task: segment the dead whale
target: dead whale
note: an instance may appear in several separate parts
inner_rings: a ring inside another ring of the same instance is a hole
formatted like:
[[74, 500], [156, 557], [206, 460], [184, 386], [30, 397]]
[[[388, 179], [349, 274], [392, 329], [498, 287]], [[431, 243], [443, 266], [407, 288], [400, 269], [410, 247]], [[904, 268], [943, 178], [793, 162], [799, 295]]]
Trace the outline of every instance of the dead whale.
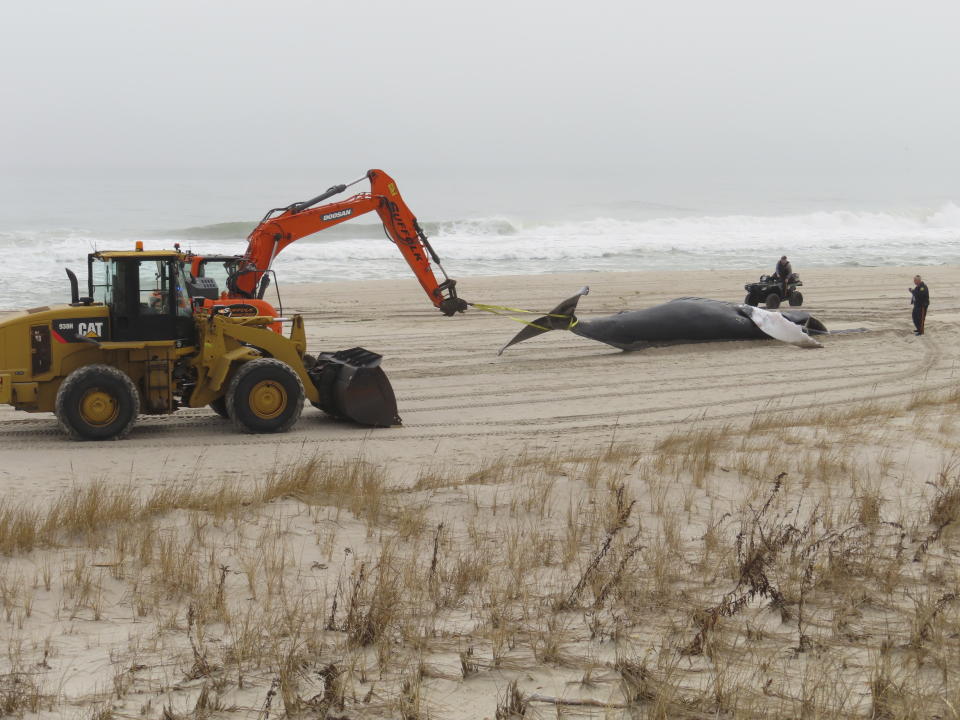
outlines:
[[529, 324], [500, 349], [499, 354], [512, 345], [551, 330], [568, 330], [577, 335], [629, 351], [670, 344], [774, 338], [805, 347], [822, 347], [810, 334], [827, 333], [826, 326], [807, 312], [794, 310], [776, 313], [745, 305], [702, 298], [680, 298], [646, 309], [620, 312], [609, 316], [581, 321], [574, 313], [581, 296], [588, 294], [590, 288], [584, 287], [575, 295], [562, 302], [549, 313]]

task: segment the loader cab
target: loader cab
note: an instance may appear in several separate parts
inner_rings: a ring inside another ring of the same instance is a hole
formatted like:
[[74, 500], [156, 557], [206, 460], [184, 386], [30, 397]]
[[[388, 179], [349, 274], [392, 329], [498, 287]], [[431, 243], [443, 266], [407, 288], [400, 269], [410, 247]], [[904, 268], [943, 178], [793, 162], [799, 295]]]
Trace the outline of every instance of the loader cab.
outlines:
[[103, 303], [110, 311], [110, 341], [177, 340], [191, 345], [195, 334], [190, 300], [187, 294], [187, 277], [183, 267], [181, 254], [174, 251], [159, 251], [153, 252], [134, 251], [130, 252], [99, 252], [88, 255], [89, 292], [94, 302]]

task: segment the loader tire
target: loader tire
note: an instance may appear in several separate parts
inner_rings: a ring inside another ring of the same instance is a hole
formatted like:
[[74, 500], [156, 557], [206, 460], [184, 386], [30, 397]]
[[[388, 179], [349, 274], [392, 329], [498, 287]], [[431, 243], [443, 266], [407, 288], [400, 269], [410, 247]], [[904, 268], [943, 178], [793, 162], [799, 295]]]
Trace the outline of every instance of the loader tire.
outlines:
[[227, 408], [225, 396], [222, 396], [209, 403], [209, 407], [217, 413], [222, 418], [229, 419], [229, 414]]
[[123, 438], [130, 432], [139, 414], [140, 406], [139, 392], [130, 377], [115, 367], [101, 364], [96, 364], [79, 368], [68, 375], [59, 388], [55, 403], [55, 413], [61, 426], [71, 438], [79, 440], [114, 440]]
[[244, 363], [235, 372], [229, 383], [226, 394], [226, 409], [231, 420], [240, 431], [248, 433], [274, 433], [288, 431], [299, 419], [304, 404], [304, 389], [300, 378], [290, 366], [278, 360], [270, 358], [261, 358]]

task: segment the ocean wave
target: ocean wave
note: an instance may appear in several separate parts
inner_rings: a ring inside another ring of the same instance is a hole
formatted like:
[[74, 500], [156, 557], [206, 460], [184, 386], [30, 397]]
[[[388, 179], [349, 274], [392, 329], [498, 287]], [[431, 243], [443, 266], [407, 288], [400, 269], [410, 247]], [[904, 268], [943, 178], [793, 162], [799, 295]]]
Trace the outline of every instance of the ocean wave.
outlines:
[[[229, 240], [244, 241], [258, 224], [254, 222], [235, 221], [178, 229], [152, 231], [146, 234], [155, 239], [168, 239], [181, 241]], [[383, 237], [383, 226], [378, 223], [343, 223], [303, 239], [313, 242], [319, 242], [340, 239], [372, 239]]]
[[[635, 220], [601, 217], [579, 222], [523, 223], [500, 215], [422, 224], [448, 273], [454, 277], [525, 273], [530, 274], [577, 270], [653, 270], [769, 267], [778, 256], [787, 253], [797, 268], [808, 266], [960, 263], [960, 207], [951, 202], [937, 208], [912, 212], [864, 212], [840, 211], [782, 215], [675, 216]], [[8, 249], [5, 282], [0, 285], [0, 309], [63, 301], [67, 291], [63, 266], [70, 266], [82, 276], [87, 253], [97, 249], [130, 249], [138, 239], [149, 249], [170, 248], [175, 241], [202, 253], [241, 254], [253, 223], [240, 221], [166, 231], [102, 234], [81, 227], [0, 232], [0, 249]], [[321, 282], [332, 280], [410, 277], [410, 270], [379, 224], [344, 223], [290, 245], [277, 259], [274, 267], [282, 283]]]
[[248, 222], [239, 221], [235, 222], [226, 222], [180, 229], [161, 231], [155, 233], [157, 237], [167, 237], [181, 239], [212, 239], [225, 240], [246, 238], [256, 226], [256, 222]]
[[[556, 237], [608, 237], [629, 236], [674, 237], [699, 242], [703, 236], [723, 238], [732, 234], [748, 239], [775, 235], [783, 237], [801, 237], [816, 233], [830, 233], [837, 237], [848, 237], [856, 234], [871, 237], [929, 229], [960, 230], [960, 207], [953, 203], [947, 203], [934, 210], [890, 213], [845, 211], [841, 210], [782, 215], [667, 216], [642, 220], [627, 220], [605, 217], [575, 222], [528, 224], [500, 215], [420, 223], [426, 234], [435, 238], [543, 236]], [[249, 221], [232, 221], [207, 225], [175, 229], [149, 231], [141, 234], [154, 239], [189, 240], [245, 240], [257, 223]], [[341, 239], [380, 239], [385, 235], [382, 226], [375, 222], [346, 222], [303, 239], [309, 242], [320, 242]], [[70, 229], [45, 233], [74, 232]]]
[[522, 225], [502, 216], [494, 216], [481, 218], [459, 220], [440, 223], [430, 223], [436, 227], [435, 233], [440, 237], [463, 235], [486, 236], [510, 236], [518, 234], [521, 230]]
[[[485, 236], [506, 236], [518, 234], [520, 225], [509, 219], [501, 216], [473, 218], [445, 221], [430, 221], [422, 223], [421, 227], [428, 236], [444, 237], [462, 235]], [[152, 231], [146, 234], [155, 239], [168, 239], [180, 241], [202, 240], [245, 240], [256, 226], [255, 222], [233, 221], [206, 225], [183, 228]], [[375, 222], [356, 223], [345, 222], [309, 236], [303, 239], [312, 242], [320, 242], [341, 239], [380, 239], [384, 237], [384, 230], [382, 224]]]

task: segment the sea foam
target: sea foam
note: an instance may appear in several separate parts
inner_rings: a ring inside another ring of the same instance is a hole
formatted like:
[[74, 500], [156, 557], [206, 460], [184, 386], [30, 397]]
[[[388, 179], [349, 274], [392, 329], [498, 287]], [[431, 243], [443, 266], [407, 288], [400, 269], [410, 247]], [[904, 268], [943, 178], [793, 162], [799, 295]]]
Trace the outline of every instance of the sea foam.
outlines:
[[[799, 271], [812, 266], [922, 264], [960, 264], [960, 206], [949, 203], [928, 212], [898, 213], [837, 211], [774, 215], [686, 215], [633, 220], [602, 217], [573, 222], [529, 222], [500, 215], [421, 224], [450, 276], [552, 273], [565, 271], [770, 268], [779, 256], [786, 253]], [[237, 221], [190, 228], [126, 233], [99, 233], [79, 227], [0, 232], [0, 248], [7, 259], [4, 283], [0, 283], [0, 308], [11, 309], [64, 301], [69, 293], [63, 267], [70, 267], [82, 278], [85, 274], [86, 254], [96, 249], [125, 249], [142, 239], [148, 249], [171, 248], [175, 242], [196, 252], [242, 254], [252, 222]], [[379, 224], [371, 222], [345, 223], [292, 244], [277, 259], [274, 266], [281, 284], [340, 280], [413, 277]]]

